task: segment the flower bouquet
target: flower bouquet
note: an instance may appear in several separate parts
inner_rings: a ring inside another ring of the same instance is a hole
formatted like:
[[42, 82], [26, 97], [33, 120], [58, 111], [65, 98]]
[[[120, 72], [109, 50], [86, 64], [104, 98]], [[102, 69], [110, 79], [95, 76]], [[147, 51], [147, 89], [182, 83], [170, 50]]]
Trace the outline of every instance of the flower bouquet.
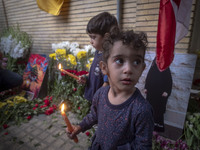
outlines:
[[30, 49], [32, 45], [32, 40], [30, 36], [27, 33], [20, 30], [19, 26], [16, 27], [8, 27], [8, 28], [3, 30], [3, 31], [0, 35], [0, 52], [3, 53], [4, 57], [7, 57], [8, 61], [7, 62], [7, 69], [11, 70], [12, 71], [18, 72], [19, 74], [23, 74], [23, 69], [25, 68], [26, 64], [23, 64], [22, 61], [25, 58], [29, 58], [27, 57], [30, 52]]
[[84, 85], [78, 84], [76, 80], [73, 78], [61, 72], [58, 68], [58, 64], [62, 64], [63, 68], [64, 69], [69, 72], [76, 75], [76, 76], [87, 75], [94, 57], [95, 50], [91, 45], [87, 45], [82, 48], [83, 49], [80, 48], [78, 43], [75, 42], [71, 43], [67, 41], [65, 42], [58, 43], [56, 44], [52, 44], [52, 48], [54, 52], [49, 55], [50, 59], [49, 68], [49, 73], [48, 71], [49, 77], [48, 83], [49, 87], [48, 88], [49, 94], [53, 95], [57, 100], [62, 101], [60, 100], [65, 100], [66, 103], [70, 103], [70, 110], [75, 113], [76, 113], [78, 118], [81, 119], [89, 112], [90, 107], [90, 103], [83, 97], [84, 91]]
[[1, 126], [13, 123], [17, 125], [19, 125], [23, 122], [26, 122], [31, 119], [34, 115], [43, 114], [49, 115], [55, 112], [56, 109], [57, 111], [57, 104], [56, 106], [54, 102], [53, 104], [53, 97], [47, 96], [43, 99], [38, 99], [40, 98], [35, 99], [32, 101], [27, 100], [24, 96], [25, 93], [21, 93], [20, 95], [16, 95], [8, 98], [0, 102], [0, 111], [1, 115], [0, 120], [0, 126]]

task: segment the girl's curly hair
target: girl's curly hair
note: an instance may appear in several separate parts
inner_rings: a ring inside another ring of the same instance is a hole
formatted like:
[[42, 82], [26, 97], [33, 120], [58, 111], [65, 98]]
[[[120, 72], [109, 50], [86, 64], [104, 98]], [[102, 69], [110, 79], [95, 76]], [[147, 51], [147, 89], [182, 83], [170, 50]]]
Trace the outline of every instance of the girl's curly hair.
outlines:
[[113, 28], [111, 32], [110, 31], [110, 36], [106, 39], [105, 40], [102, 46], [103, 48], [103, 59], [106, 63], [110, 55], [110, 51], [113, 46], [115, 42], [120, 41], [124, 42], [123, 43], [123, 45], [126, 45], [130, 47], [134, 50], [138, 51], [139, 50], [143, 50], [145, 55], [145, 52], [147, 48], [148, 42], [146, 33], [142, 32], [137, 33], [132, 30], [122, 31], [117, 28]]

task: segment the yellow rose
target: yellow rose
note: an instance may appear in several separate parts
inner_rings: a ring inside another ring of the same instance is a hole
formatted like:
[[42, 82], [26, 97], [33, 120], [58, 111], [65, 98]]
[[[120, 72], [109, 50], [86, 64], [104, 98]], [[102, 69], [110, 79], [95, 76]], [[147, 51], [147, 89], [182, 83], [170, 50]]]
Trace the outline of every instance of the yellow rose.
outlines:
[[23, 97], [19, 96], [15, 96], [14, 99], [14, 103], [19, 104], [20, 103], [27, 102], [27, 99]]
[[0, 108], [1, 108], [7, 104], [4, 102], [0, 102]]
[[57, 49], [56, 51], [56, 55], [66, 55], [66, 49]]
[[54, 59], [55, 61], [56, 59], [56, 53], [51, 53], [50, 55], [49, 53], [49, 57]]
[[95, 57], [93, 57], [89, 59], [90, 63], [93, 62], [94, 58]]
[[67, 56], [67, 60], [69, 60], [71, 64], [75, 66], [76, 64], [77, 66], [76, 57], [71, 54], [68, 54]]
[[59, 57], [57, 58], [65, 58], [66, 56], [66, 49], [57, 49], [55, 53], [57, 54], [55, 55]]
[[77, 57], [80, 61], [80, 59], [86, 58], [86, 53], [88, 52], [84, 51], [80, 51], [77, 53]]
[[7, 104], [10, 106], [14, 106], [14, 104], [11, 100], [7, 100]]

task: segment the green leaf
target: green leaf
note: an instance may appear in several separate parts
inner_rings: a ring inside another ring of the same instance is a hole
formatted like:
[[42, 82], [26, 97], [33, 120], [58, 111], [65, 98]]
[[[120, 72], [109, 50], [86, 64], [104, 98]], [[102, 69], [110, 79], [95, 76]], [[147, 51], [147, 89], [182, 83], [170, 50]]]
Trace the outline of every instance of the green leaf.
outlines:
[[36, 143], [35, 145], [34, 143], [34, 147], [37, 147], [41, 145], [40, 143]]
[[51, 125], [53, 124], [49, 125], [50, 126], [46, 129], [50, 129], [53, 125]]
[[192, 146], [194, 135], [191, 135], [190, 137], [186, 139], [187, 144], [190, 148]]
[[55, 138], [59, 136], [60, 136], [60, 132], [59, 132], [56, 134], [51, 136]]
[[21, 145], [25, 143], [22, 141], [17, 142]]

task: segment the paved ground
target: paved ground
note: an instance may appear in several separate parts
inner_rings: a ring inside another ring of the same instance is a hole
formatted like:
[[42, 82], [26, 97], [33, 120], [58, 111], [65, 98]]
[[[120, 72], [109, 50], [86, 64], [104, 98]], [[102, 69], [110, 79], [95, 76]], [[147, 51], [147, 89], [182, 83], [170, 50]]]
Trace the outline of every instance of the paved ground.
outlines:
[[[66, 135], [65, 130], [65, 123], [60, 113], [56, 111], [56, 113], [49, 115], [51, 116], [43, 115], [35, 116], [27, 123], [23, 123], [22, 125], [18, 126], [10, 126], [9, 128], [1, 130], [0, 133], [0, 150], [87, 150], [89, 142], [88, 143], [88, 138], [85, 133], [80, 133], [78, 136], [79, 141], [80, 142], [76, 143], [74, 141], [69, 139]], [[77, 123], [78, 121], [75, 116], [74, 114], [70, 113], [68, 117], [71, 123]], [[5, 133], [8, 132], [7, 136]]]

